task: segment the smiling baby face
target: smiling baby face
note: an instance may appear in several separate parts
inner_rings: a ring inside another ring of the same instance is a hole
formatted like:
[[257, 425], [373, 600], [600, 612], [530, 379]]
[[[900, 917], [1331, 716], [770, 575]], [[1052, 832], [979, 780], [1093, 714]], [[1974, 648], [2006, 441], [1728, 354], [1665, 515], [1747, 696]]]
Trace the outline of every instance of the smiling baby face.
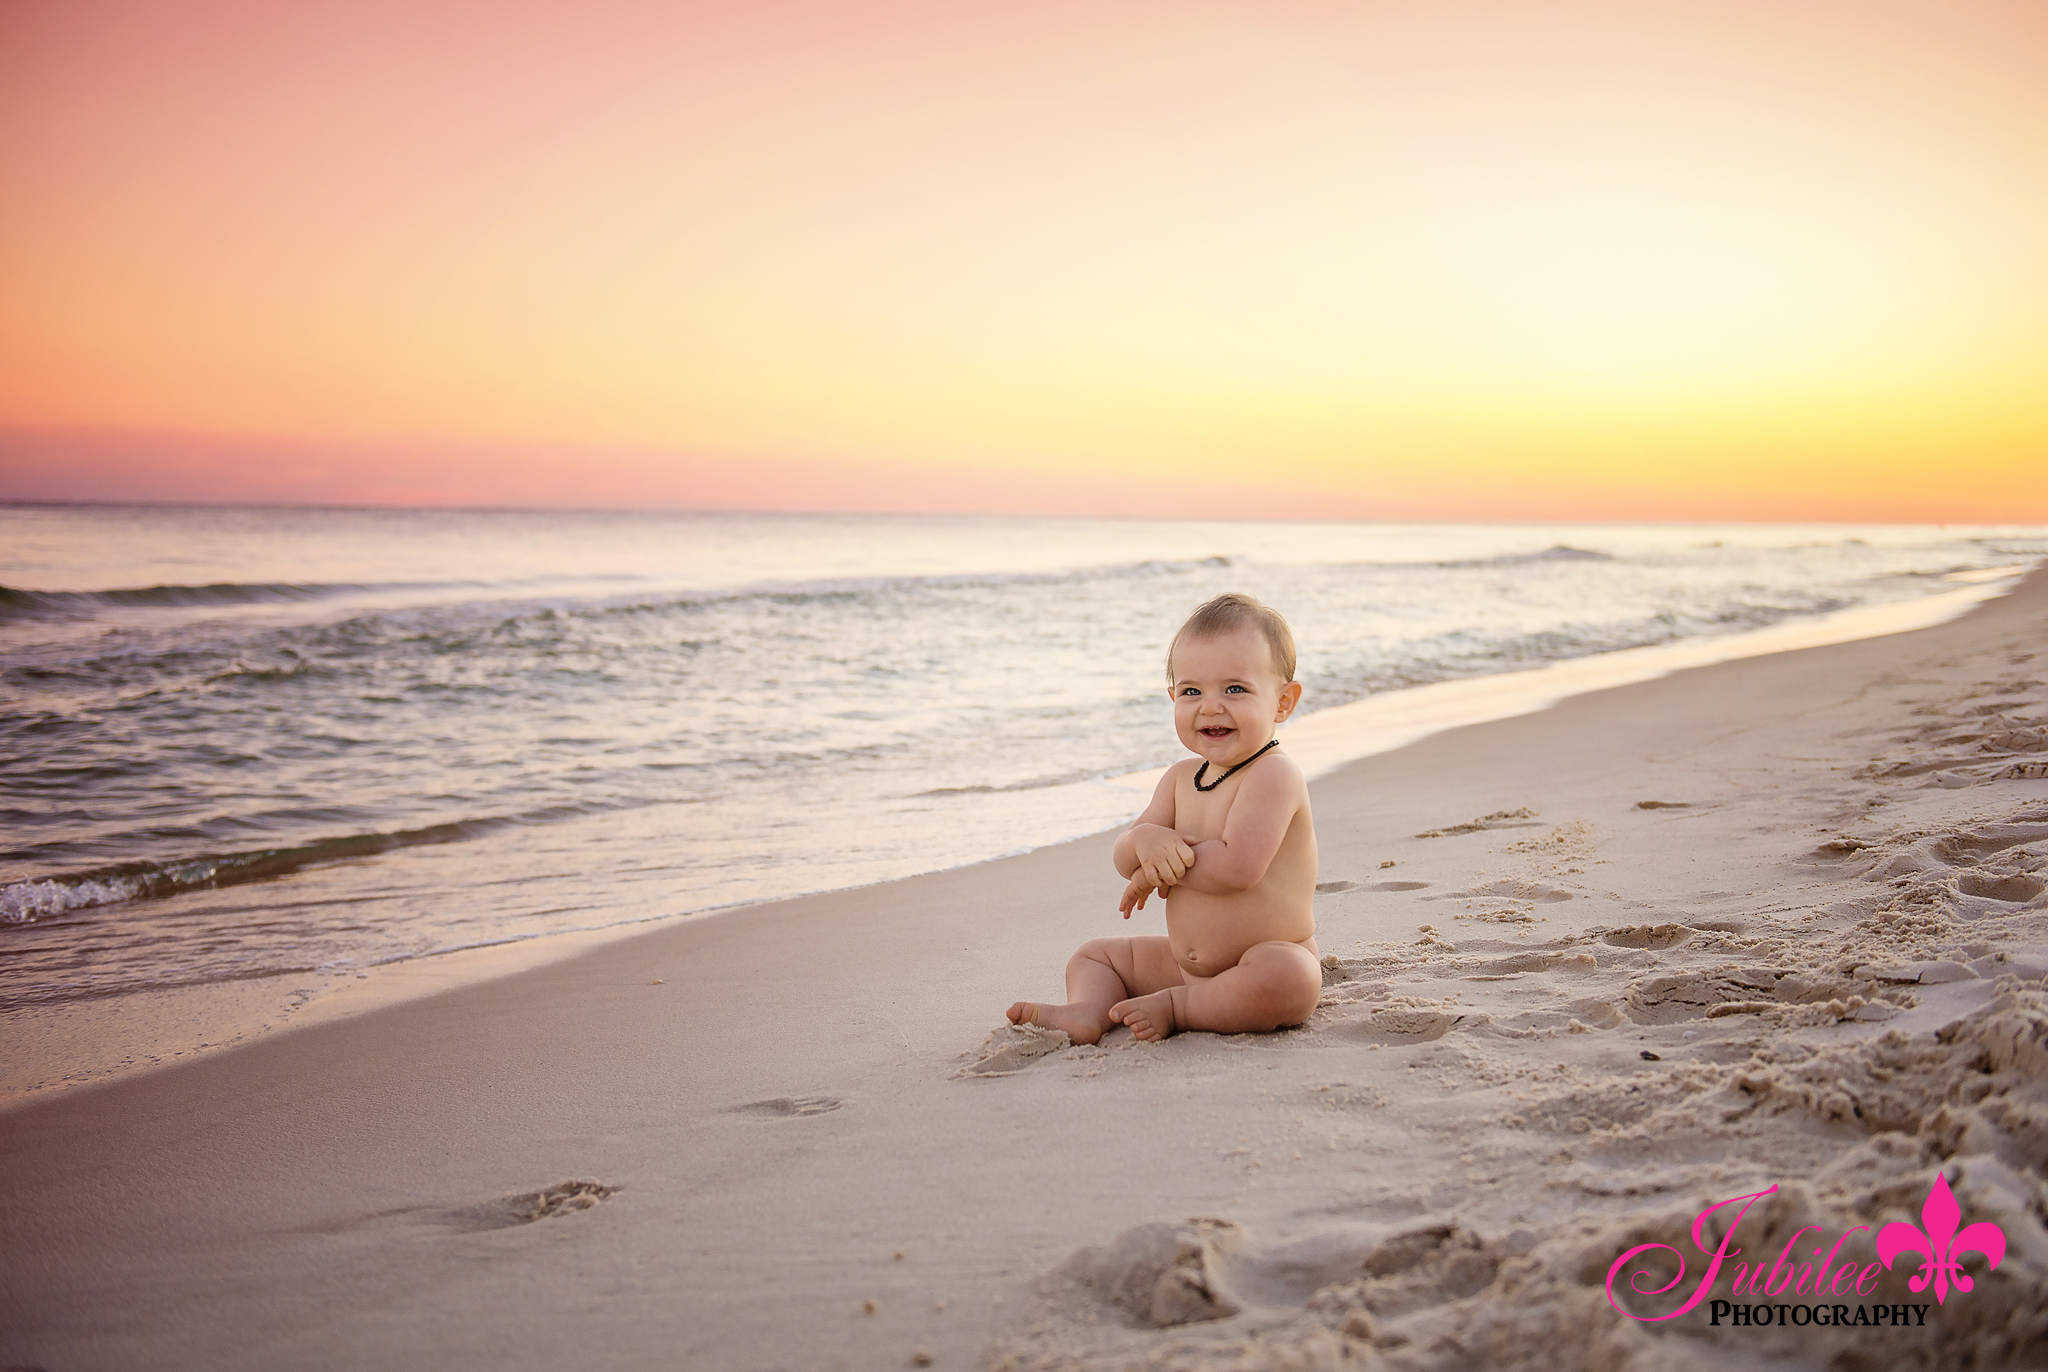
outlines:
[[1289, 716], [1301, 696], [1301, 685], [1283, 677], [1268, 638], [1254, 623], [1242, 623], [1226, 631], [1188, 634], [1174, 645], [1170, 673], [1176, 732], [1185, 746], [1216, 768], [1226, 769], [1252, 756], [1272, 739], [1278, 724]]

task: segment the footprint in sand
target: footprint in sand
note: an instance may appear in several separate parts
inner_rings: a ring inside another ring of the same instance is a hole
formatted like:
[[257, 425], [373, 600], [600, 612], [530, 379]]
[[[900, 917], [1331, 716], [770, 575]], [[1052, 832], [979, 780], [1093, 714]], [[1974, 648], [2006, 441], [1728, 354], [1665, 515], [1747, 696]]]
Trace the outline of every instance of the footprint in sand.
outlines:
[[[1475, 886], [1467, 890], [1450, 891], [1423, 899], [1435, 901], [1452, 900], [1497, 899], [1530, 904], [1551, 904], [1569, 901], [1575, 898], [1572, 892], [1547, 886], [1539, 882], [1516, 879], [1503, 879]], [[1399, 883], [1387, 883], [1393, 889], [1404, 889]]]
[[592, 1208], [614, 1194], [619, 1188], [585, 1180], [570, 1180], [541, 1192], [519, 1194], [443, 1213], [442, 1220], [447, 1227], [463, 1232], [480, 1232], [519, 1226]]
[[1566, 902], [1576, 898], [1573, 892], [1547, 886], [1539, 882], [1511, 879], [1505, 879], [1473, 887], [1470, 894], [1476, 897], [1493, 897], [1537, 904], [1549, 904]]
[[841, 1098], [817, 1095], [798, 1097], [779, 1097], [750, 1103], [736, 1108], [735, 1113], [771, 1118], [787, 1118], [819, 1115], [840, 1109], [845, 1103]]
[[1333, 1032], [1367, 1042], [1393, 1045], [1431, 1042], [1442, 1037], [1467, 1017], [1425, 1009], [1396, 1007], [1380, 1010], [1361, 1019], [1340, 1022], [1333, 1027]]
[[1481, 977], [1488, 975], [1499, 976], [1553, 971], [1557, 970], [1584, 972], [1596, 970], [1598, 961], [1589, 954], [1560, 951], [1529, 951], [1494, 961], [1485, 965]]
[[1261, 1245], [1247, 1229], [1226, 1219], [1196, 1218], [1179, 1224], [1155, 1222], [1127, 1229], [1102, 1246], [1079, 1249], [1058, 1272], [1096, 1307], [1068, 1301], [1069, 1313], [1092, 1323], [1104, 1306], [1134, 1327], [1180, 1328], [1198, 1341], [1180, 1345], [1173, 1366], [1238, 1366], [1243, 1331], [1220, 1332], [1213, 1359], [1201, 1356], [1201, 1325], [1229, 1318], [1249, 1305], [1301, 1307], [1361, 1338], [1370, 1336], [1375, 1314], [1384, 1317], [1470, 1298], [1493, 1284], [1506, 1251], [1454, 1220], [1423, 1219], [1398, 1228], [1372, 1224], [1337, 1224], [1291, 1240]]
[[1316, 883], [1315, 890], [1318, 894], [1328, 894], [1352, 890], [1357, 886], [1356, 882], [1348, 880], [1337, 880]]
[[451, 1209], [433, 1205], [414, 1205], [329, 1220], [308, 1226], [303, 1232], [337, 1234], [370, 1228], [441, 1229], [465, 1234], [517, 1227], [595, 1207], [622, 1188], [587, 1180], [569, 1180], [543, 1191], [512, 1194], [476, 1204]]
[[1525, 807], [1520, 809], [1498, 811], [1461, 823], [1424, 831], [1413, 836], [1417, 838], [1433, 838], [1453, 836], [1504, 828], [1539, 827], [1535, 823], [1536, 811]]
[[1601, 941], [1611, 946], [1635, 949], [1662, 950], [1684, 942], [1697, 931], [1693, 928], [1682, 924], [1668, 923], [1653, 926], [1649, 925], [1628, 926], [1607, 931]]
[[2014, 822], [1983, 824], [1968, 829], [1932, 834], [1909, 829], [1882, 840], [1837, 841], [1843, 849], [1852, 841], [1860, 846], [1838, 853], [1837, 844], [1824, 845], [1815, 856], [1838, 857], [1865, 881], [1892, 886], [1881, 913], [1886, 916], [1935, 913], [1967, 919], [2008, 918], [2024, 909], [2048, 906], [2048, 857], [2035, 849], [2048, 835], [2048, 826], [2037, 811], [2016, 816]]
[[[1904, 779], [1924, 775], [1926, 786], [1954, 789], [1990, 782], [2048, 776], [2048, 763], [2039, 756], [2048, 750], [2048, 721], [2018, 711], [2036, 708], [2043, 702], [2037, 698], [1990, 703], [1937, 720], [1914, 732], [1903, 755], [1875, 761], [1861, 774], [1872, 779]], [[2024, 695], [2039, 688], [2040, 682], [2022, 681], [2005, 683], [1982, 682], [1976, 694]]]
[[1039, 1058], [1070, 1048], [1072, 1041], [1064, 1031], [1028, 1024], [1002, 1026], [991, 1032], [971, 1062], [954, 1074], [956, 1078], [1006, 1076], [1024, 1070]]
[[1427, 889], [1432, 883], [1422, 881], [1400, 880], [1375, 883], [1369, 888], [1376, 891], [1401, 892]]
[[2023, 904], [2033, 901], [2048, 889], [2048, 884], [2033, 876], [2025, 874], [2002, 876], [1965, 872], [1957, 876], [1957, 889], [1961, 894], [1995, 901]]

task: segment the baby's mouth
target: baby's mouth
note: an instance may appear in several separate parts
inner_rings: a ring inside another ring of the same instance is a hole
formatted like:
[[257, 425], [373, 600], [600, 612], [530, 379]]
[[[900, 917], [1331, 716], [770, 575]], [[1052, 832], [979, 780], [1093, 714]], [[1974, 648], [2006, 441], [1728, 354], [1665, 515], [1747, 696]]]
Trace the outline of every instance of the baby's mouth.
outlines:
[[1220, 739], [1228, 737], [1235, 732], [1235, 728], [1220, 726], [1212, 726], [1198, 730], [1203, 736], [1213, 739]]

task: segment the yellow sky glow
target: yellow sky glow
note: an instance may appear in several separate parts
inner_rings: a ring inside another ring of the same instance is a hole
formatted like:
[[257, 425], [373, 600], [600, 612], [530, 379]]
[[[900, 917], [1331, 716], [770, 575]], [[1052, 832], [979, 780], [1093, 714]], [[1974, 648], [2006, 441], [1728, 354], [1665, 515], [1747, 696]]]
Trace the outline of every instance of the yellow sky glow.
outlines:
[[[1455, 517], [2048, 518], [2048, 9], [2027, 2], [1318, 4], [256, 4], [21, 0], [0, 19], [0, 495], [131, 495], [148, 463], [96, 467], [79, 435], [270, 438], [408, 455], [429, 498], [488, 502], [449, 452], [511, 453], [536, 501], [619, 500], [790, 504], [786, 464], [823, 464], [871, 478], [859, 500], [910, 505], [929, 473], [1037, 475], [1047, 508], [1139, 513], [1199, 514], [1235, 481], [1260, 481], [1270, 513], [1387, 512]], [[292, 489], [272, 456], [239, 487], [229, 462], [187, 497], [348, 499], [332, 472]], [[708, 459], [760, 469], [760, 490], [692, 485]]]

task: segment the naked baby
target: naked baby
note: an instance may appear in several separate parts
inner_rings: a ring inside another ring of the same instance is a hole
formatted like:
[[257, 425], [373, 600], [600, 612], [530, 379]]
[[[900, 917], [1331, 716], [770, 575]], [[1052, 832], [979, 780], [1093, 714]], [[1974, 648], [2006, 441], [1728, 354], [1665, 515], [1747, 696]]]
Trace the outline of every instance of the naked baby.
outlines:
[[1062, 1029], [1077, 1043], [1093, 1044], [1117, 1022], [1149, 1042], [1185, 1029], [1224, 1032], [1268, 1031], [1305, 1020], [1317, 1004], [1322, 983], [1312, 908], [1318, 858], [1305, 779], [1274, 736], [1300, 700], [1293, 637], [1282, 616], [1248, 596], [1230, 593], [1202, 604], [1174, 637], [1167, 664], [1177, 737], [1196, 756], [1170, 766], [1147, 808], [1114, 847], [1116, 870], [1129, 881], [1119, 906], [1126, 920], [1156, 892], [1165, 900], [1167, 936], [1099, 938], [1084, 943], [1066, 965], [1066, 1005], [1018, 1002], [1007, 1011], [1010, 1022]]

